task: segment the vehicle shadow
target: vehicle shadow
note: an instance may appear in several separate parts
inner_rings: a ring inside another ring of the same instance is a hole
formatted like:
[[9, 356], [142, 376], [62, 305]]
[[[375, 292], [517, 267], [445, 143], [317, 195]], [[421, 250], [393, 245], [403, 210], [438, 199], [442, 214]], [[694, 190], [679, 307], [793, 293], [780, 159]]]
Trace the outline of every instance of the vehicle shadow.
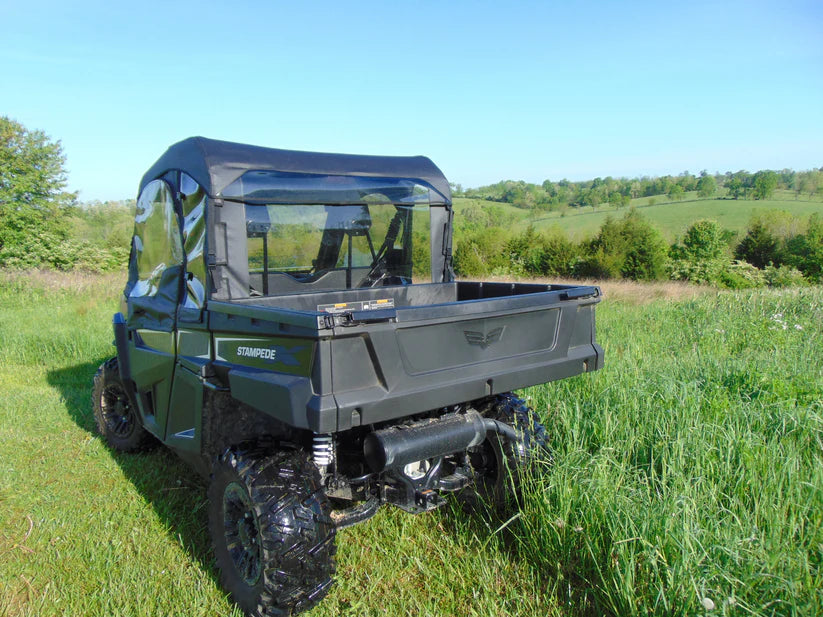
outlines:
[[[125, 475], [155, 512], [171, 535], [178, 541], [189, 556], [219, 585], [217, 572], [214, 564], [207, 527], [207, 516], [206, 482], [168, 449], [159, 447], [143, 453], [123, 453], [107, 448], [110, 454]], [[98, 368], [107, 358], [101, 358], [96, 361], [49, 371], [46, 379], [62, 396], [71, 419], [82, 429], [100, 439], [96, 429], [91, 406], [91, 391], [93, 378]]]

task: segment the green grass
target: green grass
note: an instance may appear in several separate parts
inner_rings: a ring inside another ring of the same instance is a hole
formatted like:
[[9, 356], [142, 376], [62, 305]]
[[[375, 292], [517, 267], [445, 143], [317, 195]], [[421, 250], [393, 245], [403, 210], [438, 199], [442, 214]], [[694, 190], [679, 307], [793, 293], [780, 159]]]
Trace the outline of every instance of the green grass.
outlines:
[[[549, 427], [556, 462], [547, 474], [531, 479], [521, 513], [499, 532], [500, 523], [444, 510], [416, 517], [385, 507], [371, 522], [340, 532], [337, 586], [310, 615], [669, 615], [702, 615], [701, 601], [710, 597], [718, 615], [811, 615], [823, 612], [823, 340], [823, 289], [709, 295], [681, 302], [621, 303], [605, 301], [598, 310], [598, 335], [608, 355], [604, 371], [525, 391]], [[206, 531], [205, 488], [176, 458], [163, 450], [139, 455], [112, 454], [94, 433], [89, 400], [91, 378], [97, 365], [112, 353], [110, 323], [121, 281], [116, 278], [16, 276], [0, 273], [0, 617], [27, 615], [239, 615], [217, 585]]]
[[537, 480], [518, 529], [518, 542], [528, 563], [572, 585], [567, 595], [571, 604], [591, 606], [597, 614], [697, 614], [703, 597], [730, 614], [818, 615], [823, 608], [823, 389], [821, 323], [823, 316], [823, 289], [723, 294], [675, 304], [651, 304], [645, 307], [611, 306], [601, 313], [600, 327], [610, 367], [590, 379], [576, 379], [528, 390], [539, 410], [548, 410], [547, 424], [557, 462], [551, 475]]
[[[796, 201], [790, 192], [782, 191], [772, 200], [699, 199], [695, 193], [687, 193], [683, 201], [669, 202], [665, 196], [655, 196], [655, 205], [649, 206], [649, 198], [633, 199], [631, 205], [637, 207], [643, 215], [663, 233], [667, 240], [672, 241], [681, 236], [694, 221], [707, 218], [717, 220], [723, 227], [739, 233], [742, 237], [749, 224], [752, 215], [765, 210], [785, 210], [797, 217], [805, 217], [814, 213], [823, 214], [823, 201], [809, 201], [804, 197]], [[570, 237], [578, 241], [597, 232], [607, 216], [618, 217], [624, 214], [625, 208], [618, 209], [605, 205], [595, 208], [568, 208], [565, 212], [535, 213], [506, 204], [455, 198], [455, 210], [458, 217], [468, 202], [504, 207], [504, 212], [511, 217], [511, 228], [520, 231], [532, 224], [539, 230], [557, 227], [568, 233]]]

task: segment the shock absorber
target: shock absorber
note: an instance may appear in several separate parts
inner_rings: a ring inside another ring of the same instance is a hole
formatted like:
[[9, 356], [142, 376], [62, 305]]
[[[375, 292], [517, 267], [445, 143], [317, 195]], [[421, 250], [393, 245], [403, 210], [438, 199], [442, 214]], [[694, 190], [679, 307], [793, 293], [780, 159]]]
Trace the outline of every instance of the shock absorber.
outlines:
[[329, 465], [333, 462], [334, 456], [333, 437], [329, 434], [315, 434], [313, 438], [313, 461], [322, 474], [326, 472]]

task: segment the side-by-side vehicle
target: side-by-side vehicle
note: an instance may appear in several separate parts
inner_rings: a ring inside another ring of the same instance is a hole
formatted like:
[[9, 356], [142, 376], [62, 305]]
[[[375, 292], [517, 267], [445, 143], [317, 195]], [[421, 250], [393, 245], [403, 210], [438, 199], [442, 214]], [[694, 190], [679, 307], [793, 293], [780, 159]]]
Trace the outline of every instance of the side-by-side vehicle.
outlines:
[[120, 312], [113, 319], [116, 356], [102, 365], [94, 380], [93, 403], [97, 426], [112, 448], [131, 453], [161, 442], [208, 478], [209, 526], [221, 582], [248, 615], [284, 615], [311, 607], [327, 594], [334, 578], [335, 530], [367, 519], [386, 503], [416, 514], [441, 506], [447, 493], [501, 502], [512, 485], [510, 473], [540, 455], [547, 439], [535, 413], [511, 391], [600, 369], [604, 353], [595, 340], [595, 308], [601, 293], [595, 286], [456, 281], [452, 268], [452, 199], [447, 179], [428, 158], [323, 154], [256, 147], [196, 137], [172, 145], [141, 179], [128, 276]]

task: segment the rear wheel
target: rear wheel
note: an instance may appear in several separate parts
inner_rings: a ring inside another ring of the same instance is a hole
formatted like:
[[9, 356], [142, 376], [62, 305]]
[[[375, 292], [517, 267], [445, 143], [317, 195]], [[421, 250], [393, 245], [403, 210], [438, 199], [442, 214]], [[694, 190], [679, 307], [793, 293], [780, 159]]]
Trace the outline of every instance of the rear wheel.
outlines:
[[303, 452], [294, 450], [271, 453], [261, 448], [228, 449], [215, 463], [209, 488], [209, 526], [222, 585], [246, 614], [255, 617], [287, 615], [309, 609], [326, 596], [333, 582], [336, 527], [330, 517], [330, 507], [321, 486], [316, 467]]
[[152, 435], [144, 429], [121, 379], [117, 358], [112, 358], [100, 366], [94, 377], [92, 395], [93, 412], [98, 431], [113, 449], [123, 452], [134, 452], [150, 448], [156, 443]]
[[490, 433], [483, 443], [469, 451], [470, 461], [477, 474], [474, 489], [465, 495], [467, 503], [474, 505], [479, 499], [498, 508], [504, 507], [512, 496], [516, 497], [520, 487], [522, 473], [536, 462], [548, 462], [550, 458], [547, 435], [535, 412], [520, 398], [508, 393], [488, 399], [476, 409], [485, 417], [503, 422], [514, 427], [520, 438], [515, 443], [500, 435]]

